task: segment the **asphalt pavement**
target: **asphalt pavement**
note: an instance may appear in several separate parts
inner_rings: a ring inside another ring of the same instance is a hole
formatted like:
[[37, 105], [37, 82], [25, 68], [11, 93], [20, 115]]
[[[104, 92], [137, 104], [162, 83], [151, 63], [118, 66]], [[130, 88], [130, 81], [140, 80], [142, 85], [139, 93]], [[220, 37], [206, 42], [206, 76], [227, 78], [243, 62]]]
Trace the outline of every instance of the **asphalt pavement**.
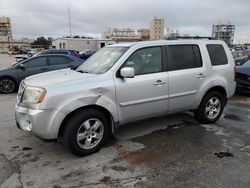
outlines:
[[[104, 147], [98, 153], [85, 157], [77, 157], [68, 152], [62, 142], [46, 143], [28, 133], [20, 131], [15, 125], [14, 114], [14, 109], [16, 94], [0, 95], [0, 187], [51, 187], [55, 188], [68, 187], [193, 187], [237, 187], [250, 188], [250, 96], [244, 95], [238, 95], [230, 99], [221, 118], [214, 124], [207, 125], [198, 123], [190, 112], [176, 114], [174, 115], [150, 119], [129, 124], [120, 128]], [[7, 55], [0, 55], [0, 68], [8, 66], [15, 60]]]

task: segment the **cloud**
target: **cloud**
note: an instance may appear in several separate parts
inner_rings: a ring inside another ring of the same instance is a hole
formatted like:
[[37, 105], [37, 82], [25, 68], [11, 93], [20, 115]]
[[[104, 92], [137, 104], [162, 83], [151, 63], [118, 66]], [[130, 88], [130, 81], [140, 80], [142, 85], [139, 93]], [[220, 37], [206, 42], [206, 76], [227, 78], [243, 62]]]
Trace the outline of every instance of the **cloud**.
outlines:
[[69, 34], [68, 11], [69, 6], [71, 11], [72, 32], [76, 35], [91, 35], [98, 36], [109, 27], [128, 27], [136, 29], [140, 27], [149, 27], [149, 23], [153, 16], [163, 17], [165, 20], [165, 27], [170, 29], [178, 29], [182, 33], [189, 33], [193, 35], [211, 35], [212, 25], [219, 22], [230, 22], [236, 25], [236, 32], [235, 36], [236, 40], [250, 40], [250, 30], [248, 14], [249, 14], [250, 0], [244, 0], [237, 1], [233, 0], [212, 0], [208, 1], [192, 0], [170, 0], [166, 1], [158, 0], [140, 0], [136, 1], [132, 0], [121, 1], [113, 0], [93, 0], [89, 1], [77, 0], [44, 0], [40, 1], [28, 0], [0, 0], [0, 15], [11, 17], [14, 37], [22, 37], [27, 36], [33, 38], [40, 36], [48, 36], [57, 37], [64, 36]]

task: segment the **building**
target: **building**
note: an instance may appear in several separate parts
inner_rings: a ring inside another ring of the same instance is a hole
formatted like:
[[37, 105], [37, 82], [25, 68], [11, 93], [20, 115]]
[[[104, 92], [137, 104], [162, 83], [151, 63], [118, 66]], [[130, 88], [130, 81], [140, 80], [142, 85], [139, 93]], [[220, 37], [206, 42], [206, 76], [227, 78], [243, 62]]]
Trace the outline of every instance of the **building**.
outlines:
[[138, 28], [137, 34], [140, 40], [150, 40], [150, 28], [140, 28], [139, 30]]
[[9, 17], [0, 17], [0, 39], [3, 40], [11, 41], [12, 39], [11, 21]]
[[102, 33], [102, 39], [109, 39], [119, 42], [137, 41], [140, 40], [138, 36], [136, 35], [135, 30], [134, 30], [130, 28], [109, 28], [108, 30]]
[[170, 40], [174, 40], [181, 36], [179, 30], [178, 29], [174, 29], [170, 31], [169, 31], [166, 36], [167, 39]]
[[57, 49], [71, 49], [79, 51], [92, 50], [97, 50], [105, 46], [110, 45], [115, 43], [115, 41], [108, 39], [92, 39], [74, 38], [57, 38], [52, 42], [52, 46]]
[[153, 17], [155, 18], [151, 21], [150, 26], [150, 40], [159, 40], [164, 39], [164, 20], [163, 18]]
[[17, 39], [13, 39], [10, 41], [7, 39], [1, 39], [0, 37], [0, 53], [7, 53], [10, 49], [14, 50], [12, 49], [22, 49], [27, 50], [31, 48], [31, 43], [35, 41], [32, 39], [25, 38]]
[[134, 30], [130, 28], [108, 28], [108, 30], [102, 33], [102, 39], [112, 39], [114, 37], [135, 37], [136, 35]]
[[229, 46], [232, 46], [234, 38], [235, 26], [230, 23], [226, 24], [219, 24], [221, 23], [213, 25], [212, 32], [212, 36], [216, 38], [217, 39], [225, 41]]

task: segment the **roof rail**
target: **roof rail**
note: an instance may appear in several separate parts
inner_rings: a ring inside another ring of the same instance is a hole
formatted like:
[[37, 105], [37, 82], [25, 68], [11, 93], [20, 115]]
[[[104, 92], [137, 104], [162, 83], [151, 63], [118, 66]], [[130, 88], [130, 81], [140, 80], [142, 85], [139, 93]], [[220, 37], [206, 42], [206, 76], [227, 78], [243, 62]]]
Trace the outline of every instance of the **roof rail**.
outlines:
[[171, 37], [167, 40], [172, 40], [187, 39], [205, 39], [212, 40], [216, 40], [216, 38], [214, 37], [198, 36], [177, 36], [175, 37]]

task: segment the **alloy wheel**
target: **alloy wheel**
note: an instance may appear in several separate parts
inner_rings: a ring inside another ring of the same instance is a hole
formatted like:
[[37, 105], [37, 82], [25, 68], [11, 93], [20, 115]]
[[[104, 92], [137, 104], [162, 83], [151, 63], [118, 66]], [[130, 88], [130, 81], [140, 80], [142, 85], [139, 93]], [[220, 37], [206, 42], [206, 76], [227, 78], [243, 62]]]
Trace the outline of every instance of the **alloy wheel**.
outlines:
[[212, 97], [212, 98], [208, 100], [205, 110], [205, 111], [207, 118], [211, 119], [211, 120], [216, 118], [219, 114], [221, 109], [221, 102], [219, 98], [217, 97]]
[[84, 122], [79, 128], [76, 136], [77, 142], [80, 147], [84, 149], [89, 149], [93, 148], [98, 145], [98, 143], [102, 140], [104, 133], [104, 128], [103, 124], [99, 119], [93, 118], [94, 119], [89, 119]]
[[13, 81], [10, 79], [1, 79], [0, 82], [0, 92], [5, 94], [14, 92], [15, 88], [15, 84], [14, 81]]

